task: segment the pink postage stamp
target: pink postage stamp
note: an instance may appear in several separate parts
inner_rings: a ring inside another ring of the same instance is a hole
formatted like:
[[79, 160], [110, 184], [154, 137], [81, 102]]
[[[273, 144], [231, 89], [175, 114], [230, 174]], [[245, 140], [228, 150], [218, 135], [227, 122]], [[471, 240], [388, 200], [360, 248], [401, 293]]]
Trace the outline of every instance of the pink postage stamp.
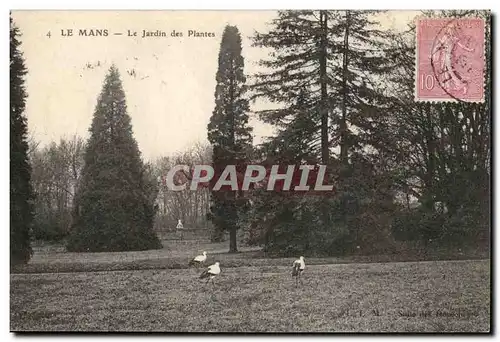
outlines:
[[416, 101], [449, 101], [484, 102], [485, 40], [485, 23], [483, 19], [477, 18], [418, 18], [416, 29]]

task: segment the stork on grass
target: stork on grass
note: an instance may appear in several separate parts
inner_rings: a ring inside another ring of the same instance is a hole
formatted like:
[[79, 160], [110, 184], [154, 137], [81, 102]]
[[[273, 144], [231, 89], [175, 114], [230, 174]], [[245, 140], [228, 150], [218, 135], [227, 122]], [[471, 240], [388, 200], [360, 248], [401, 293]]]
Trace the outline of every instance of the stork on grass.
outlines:
[[302, 282], [301, 275], [305, 268], [305, 264], [304, 257], [302, 256], [300, 256], [300, 258], [294, 261], [292, 271], [292, 277], [295, 277], [296, 281], [296, 285], [298, 285], [299, 279], [300, 279], [301, 284]]
[[204, 250], [202, 255], [199, 255], [194, 258], [189, 262], [189, 266], [199, 265], [204, 263], [206, 261], [207, 257], [207, 252], [205, 251]]
[[217, 262], [216, 263], [210, 266], [202, 273], [201, 274], [199, 278], [202, 279], [207, 279], [205, 286], [211, 279], [213, 286], [215, 286], [214, 282], [214, 278], [218, 275], [219, 275], [221, 271], [219, 266], [220, 264], [221, 263]]

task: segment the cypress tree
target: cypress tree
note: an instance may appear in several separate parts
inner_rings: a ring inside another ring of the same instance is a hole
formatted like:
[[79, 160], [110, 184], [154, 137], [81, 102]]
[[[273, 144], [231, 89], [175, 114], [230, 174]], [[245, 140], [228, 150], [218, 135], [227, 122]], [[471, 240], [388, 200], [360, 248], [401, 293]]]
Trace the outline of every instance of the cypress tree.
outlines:
[[68, 251], [109, 251], [142, 250], [161, 248], [161, 244], [153, 230], [153, 222], [155, 213], [154, 196], [146, 168], [142, 161], [137, 143], [133, 137], [131, 120], [127, 112], [127, 107], [118, 69], [113, 65], [107, 75], [95, 109], [94, 116], [90, 129], [90, 136], [86, 148], [81, 179], [75, 200], [73, 219], [73, 226], [68, 243]]
[[24, 113], [27, 94], [25, 89], [24, 78], [27, 72], [22, 54], [19, 48], [21, 43], [19, 39], [20, 33], [10, 17], [10, 255], [11, 265], [28, 262], [32, 253], [30, 245], [30, 230], [34, 215], [33, 206], [34, 194], [31, 183], [31, 167], [28, 160], [27, 123]]
[[[208, 137], [213, 149], [213, 166], [217, 175], [228, 165], [243, 165], [248, 158], [252, 145], [251, 129], [248, 125], [248, 116], [249, 106], [248, 101], [245, 97], [246, 88], [245, 84], [246, 80], [244, 73], [244, 59], [242, 55], [241, 38], [237, 27], [227, 25], [224, 30], [221, 43], [218, 61], [218, 70], [216, 75], [215, 106], [212, 116], [208, 125]], [[236, 233], [240, 225], [239, 216], [245, 201], [242, 192], [230, 191], [211, 191], [212, 204], [209, 216], [218, 231], [230, 231], [230, 252], [237, 252]]]

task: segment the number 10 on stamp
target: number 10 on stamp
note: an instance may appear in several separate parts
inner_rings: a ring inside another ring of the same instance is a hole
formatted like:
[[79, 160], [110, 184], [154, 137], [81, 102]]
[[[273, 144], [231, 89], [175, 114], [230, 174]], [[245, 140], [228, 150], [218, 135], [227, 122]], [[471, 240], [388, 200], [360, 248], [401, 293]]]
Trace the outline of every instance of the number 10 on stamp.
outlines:
[[417, 20], [416, 31], [416, 79], [415, 100], [420, 101], [429, 101], [484, 102], [485, 64], [485, 20], [480, 18], [451, 18], [421, 18]]

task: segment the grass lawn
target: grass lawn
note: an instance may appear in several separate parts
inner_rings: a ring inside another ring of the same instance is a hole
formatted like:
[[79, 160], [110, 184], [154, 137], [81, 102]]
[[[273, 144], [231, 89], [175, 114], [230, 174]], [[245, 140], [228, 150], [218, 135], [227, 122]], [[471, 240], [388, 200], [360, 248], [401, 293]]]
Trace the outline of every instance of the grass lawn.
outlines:
[[[265, 259], [261, 259], [260, 265], [225, 268], [221, 261], [222, 273], [213, 288], [197, 278], [199, 271], [192, 269], [150, 269], [117, 271], [27, 274], [11, 274], [11, 331], [163, 331], [214, 332], [457, 332], [487, 332], [490, 328], [490, 262], [486, 260], [463, 261], [434, 261], [387, 263], [314, 264], [314, 260], [305, 258], [308, 263], [302, 286], [296, 287], [290, 275], [290, 259], [272, 259], [272, 266], [266, 266]], [[188, 257], [180, 254], [181, 260]]]
[[[206, 250], [208, 254], [207, 264], [219, 261], [225, 268], [242, 267], [254, 267], [290, 265], [299, 255], [289, 258], [269, 258], [259, 247], [239, 245], [238, 249], [242, 253], [228, 254], [228, 242], [216, 243], [194, 240], [164, 240], [162, 249], [156, 250], [121, 252], [80, 253], [67, 253], [63, 246], [49, 245], [35, 247], [33, 257], [27, 265], [19, 265], [13, 269], [11, 273], [55, 273], [132, 270], [144, 270], [177, 269], [187, 268], [189, 260]], [[480, 260], [490, 258], [486, 251], [462, 253], [458, 250], [451, 252], [447, 250], [441, 251], [437, 249], [430, 253], [415, 253], [415, 251], [405, 252], [389, 255], [356, 255], [337, 257], [311, 258], [309, 255], [305, 255], [308, 265], [336, 264], [345, 263], [362, 263], [404, 261], [457, 260]]]

